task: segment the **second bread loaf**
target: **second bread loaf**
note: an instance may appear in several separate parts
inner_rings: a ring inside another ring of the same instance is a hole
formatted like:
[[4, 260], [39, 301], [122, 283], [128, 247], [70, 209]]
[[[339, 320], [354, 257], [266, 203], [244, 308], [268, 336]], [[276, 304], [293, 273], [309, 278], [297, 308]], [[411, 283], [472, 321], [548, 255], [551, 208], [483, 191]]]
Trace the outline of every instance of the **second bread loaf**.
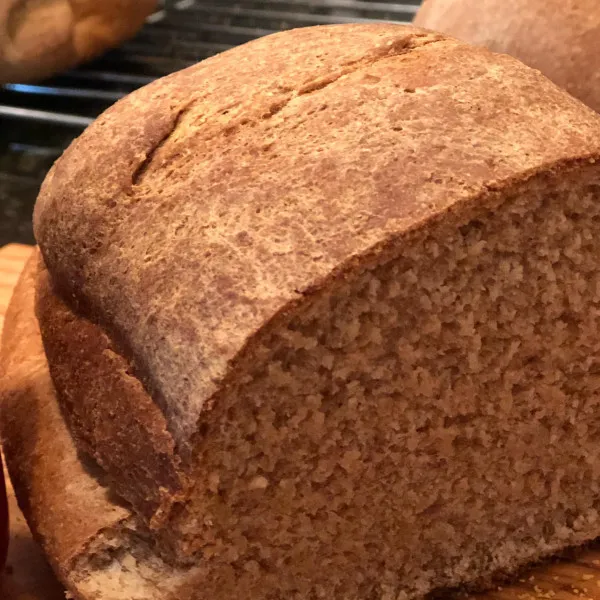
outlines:
[[495, 51], [513, 55], [532, 67], [538, 69], [557, 84], [596, 110], [600, 113], [600, 2], [596, 0], [425, 0], [415, 20], [416, 25], [447, 33], [469, 42], [486, 46]]
[[95, 57], [130, 37], [141, 27], [145, 19], [156, 7], [158, 0], [0, 0], [0, 83], [31, 81], [42, 79]]

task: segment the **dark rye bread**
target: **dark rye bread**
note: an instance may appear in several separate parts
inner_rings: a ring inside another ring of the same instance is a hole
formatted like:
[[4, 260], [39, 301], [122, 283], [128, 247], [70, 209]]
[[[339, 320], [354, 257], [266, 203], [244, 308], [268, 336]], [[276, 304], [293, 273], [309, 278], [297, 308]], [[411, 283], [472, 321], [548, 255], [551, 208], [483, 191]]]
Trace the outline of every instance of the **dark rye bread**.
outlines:
[[145, 18], [157, 7], [157, 0], [1, 0], [0, 5], [0, 82], [21, 82], [41, 79], [95, 57], [102, 52], [115, 46], [133, 35], [143, 25]]
[[[132, 515], [102, 528], [58, 567], [73, 592], [83, 599], [224, 600], [243, 593], [249, 599], [403, 600], [455, 585], [486, 585], [491, 577], [600, 535], [597, 442], [600, 431], [598, 386], [600, 274], [600, 118], [536, 72], [511, 59], [421, 30], [387, 24], [296, 30], [258, 40], [143, 88], [107, 111], [69, 149], [48, 175], [35, 210], [35, 231], [45, 262], [37, 273], [37, 314], [57, 401], [76, 447], [103, 468], [102, 481], [127, 504]], [[13, 471], [20, 460], [9, 407], [1, 416]], [[31, 501], [32, 482], [46, 479], [43, 469], [30, 468], [18, 489], [23, 505]]]
[[486, 46], [492, 50], [512, 55], [540, 71], [552, 80], [600, 113], [600, 3], [596, 0], [425, 0], [415, 19], [415, 25], [445, 32], [468, 42]]

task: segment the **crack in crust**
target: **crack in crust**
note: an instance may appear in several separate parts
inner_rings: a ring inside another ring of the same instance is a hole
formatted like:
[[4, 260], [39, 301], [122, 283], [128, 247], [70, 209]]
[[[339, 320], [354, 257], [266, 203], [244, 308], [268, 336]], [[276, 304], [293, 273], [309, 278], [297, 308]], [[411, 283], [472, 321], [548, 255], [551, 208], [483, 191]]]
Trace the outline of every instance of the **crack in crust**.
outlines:
[[[270, 119], [282, 113], [295, 99], [316, 93], [334, 84], [345, 77], [352, 75], [383, 60], [400, 57], [428, 46], [438, 44], [448, 44], [448, 39], [438, 34], [424, 33], [418, 33], [398, 39], [386, 46], [374, 56], [370, 54], [342, 65], [339, 70], [306, 82], [296, 89], [285, 88], [278, 90], [283, 93], [283, 97], [267, 106], [261, 113], [261, 117], [255, 121], [244, 117], [238, 122], [224, 127], [215, 137], [234, 134], [241, 127]], [[197, 103], [197, 98], [185, 103], [172, 114], [170, 125], [161, 137], [147, 152], [145, 157], [134, 169], [132, 175], [132, 188], [142, 184], [146, 175], [151, 169], [155, 158], [161, 149], [165, 147], [184, 123], [186, 115], [192, 111]], [[226, 114], [232, 108], [240, 106], [239, 102], [220, 109], [217, 113]], [[407, 91], [414, 92], [413, 88]], [[165, 163], [160, 166], [165, 167]]]
[[138, 185], [141, 181], [152, 162], [156, 153], [164, 146], [175, 133], [187, 112], [191, 109], [194, 104], [194, 101], [190, 101], [176, 112], [171, 127], [165, 133], [158, 143], [151, 148], [146, 155], [145, 159], [136, 167], [132, 174], [132, 187]]

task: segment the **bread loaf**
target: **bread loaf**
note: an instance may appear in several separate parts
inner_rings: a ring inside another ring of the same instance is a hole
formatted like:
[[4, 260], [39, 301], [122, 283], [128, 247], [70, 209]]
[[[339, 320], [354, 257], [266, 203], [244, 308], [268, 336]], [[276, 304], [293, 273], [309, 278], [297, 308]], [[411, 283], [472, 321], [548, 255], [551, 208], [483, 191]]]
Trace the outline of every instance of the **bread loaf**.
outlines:
[[538, 69], [553, 81], [600, 113], [600, 5], [597, 0], [425, 0], [415, 19], [415, 25], [448, 33], [472, 43], [486, 46], [495, 51], [511, 54], [532, 67]]
[[5, 564], [7, 554], [9, 537], [9, 523], [8, 506], [4, 476], [4, 470], [2, 464], [2, 460], [0, 455], [0, 468], [2, 471], [0, 474], [0, 569], [3, 569]]
[[156, 7], [158, 0], [1, 0], [0, 5], [0, 83], [31, 81], [41, 79], [90, 59], [130, 37], [141, 27], [145, 19]]
[[598, 474], [600, 327], [600, 117], [533, 70], [510, 58], [423, 30], [394, 25], [351, 25], [296, 30], [257, 40], [147, 86], [114, 105], [77, 139], [49, 172], [35, 208], [34, 227], [42, 258], [28, 267], [9, 311], [2, 350], [2, 436], [20, 504], [66, 586], [80, 600], [282, 600], [406, 600], [455, 586], [486, 587], [499, 575], [600, 535]]

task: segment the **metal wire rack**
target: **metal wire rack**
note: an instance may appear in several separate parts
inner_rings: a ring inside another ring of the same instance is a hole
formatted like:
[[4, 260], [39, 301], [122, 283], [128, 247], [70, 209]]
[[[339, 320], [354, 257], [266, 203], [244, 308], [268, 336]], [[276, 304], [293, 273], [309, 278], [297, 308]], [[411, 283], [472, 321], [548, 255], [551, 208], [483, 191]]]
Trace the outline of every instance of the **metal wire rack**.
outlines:
[[0, 245], [11, 242], [32, 243], [31, 212], [41, 181], [53, 162], [73, 139], [100, 113], [121, 97], [156, 78], [185, 67], [202, 59], [258, 37], [282, 30], [310, 25], [367, 21], [411, 22], [422, 0], [260, 0], [252, 1], [218, 0], [165, 0], [136, 38], [92, 63], [38, 85], [11, 84], [0, 87]]

